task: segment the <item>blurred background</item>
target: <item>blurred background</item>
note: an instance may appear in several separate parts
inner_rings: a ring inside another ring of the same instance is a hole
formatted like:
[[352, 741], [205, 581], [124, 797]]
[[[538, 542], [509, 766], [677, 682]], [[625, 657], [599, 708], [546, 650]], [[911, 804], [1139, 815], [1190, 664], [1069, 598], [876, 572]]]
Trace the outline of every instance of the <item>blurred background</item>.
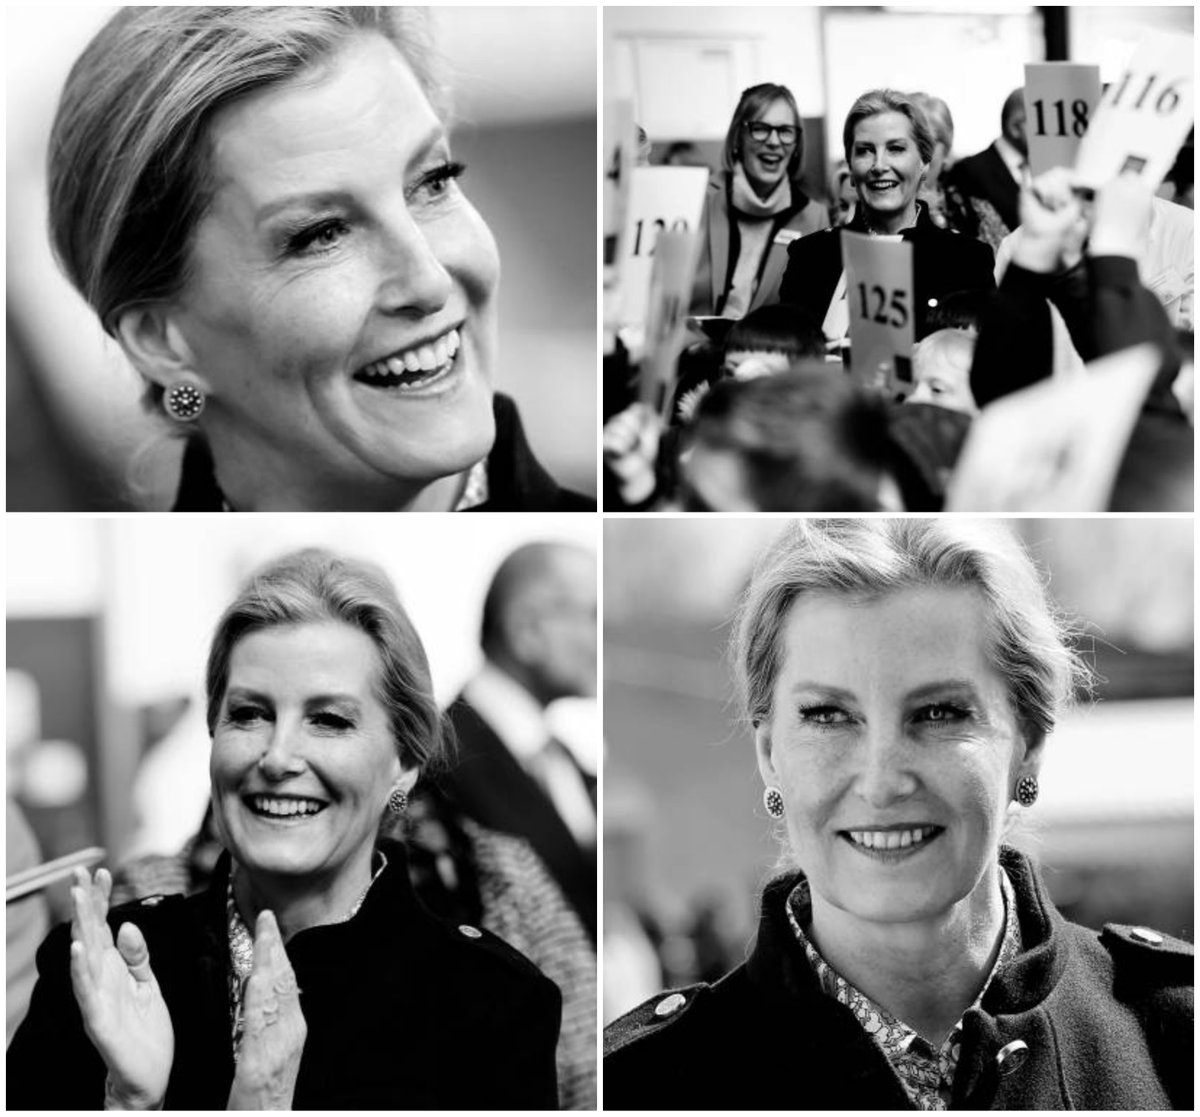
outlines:
[[[636, 121], [646, 130], [651, 146], [650, 161], [721, 167], [721, 146], [742, 89], [766, 81], [787, 85], [796, 97], [805, 125], [806, 163], [805, 188], [810, 197], [827, 197], [830, 172], [843, 155], [841, 131], [848, 108], [868, 88], [887, 87], [928, 92], [948, 102], [954, 118], [954, 144], [949, 161], [984, 150], [997, 136], [1003, 99], [1023, 83], [1025, 62], [1072, 61], [1099, 64], [1103, 83], [1118, 77], [1146, 29], [1193, 31], [1193, 7], [1117, 6], [1031, 6], [1015, 4], [916, 4], [848, 7], [608, 7], [604, 9], [604, 74], [606, 99], [631, 98]], [[1190, 206], [1191, 169], [1187, 173], [1188, 199], [1173, 189], [1172, 198]], [[1183, 163], [1193, 165], [1190, 146]]]
[[[438, 48], [453, 79], [457, 120], [454, 154], [470, 166], [464, 189], [492, 228], [500, 247], [504, 275], [499, 294], [500, 357], [495, 386], [518, 400], [532, 449], [561, 484], [591, 494], [595, 492], [596, 364], [595, 184], [596, 180], [596, 12], [590, 8], [448, 8], [430, 9]], [[53, 262], [46, 233], [45, 147], [61, 87], [74, 59], [115, 8], [104, 4], [6, 5], [7, 42], [7, 506], [9, 510], [101, 510], [168, 506], [177, 484], [179, 446], [157, 447], [158, 424], [139, 407], [139, 379]]]
[[[604, 524], [604, 705], [606, 752], [604, 784], [605, 1019], [611, 1019], [664, 987], [717, 978], [743, 960], [757, 920], [756, 898], [780, 859], [773, 824], [763, 808], [751, 733], [738, 724], [726, 651], [730, 616], [759, 553], [782, 527], [781, 519], [607, 519]], [[1194, 552], [1192, 519], [1020, 519], [1011, 525], [1049, 577], [1053, 598], [1087, 627], [1082, 647], [1099, 677], [1094, 703], [1079, 704], [1049, 737], [1033, 823], [1016, 842], [1039, 861], [1055, 901], [1069, 919], [1097, 928], [1106, 922], [1141, 923], [1193, 941], [1194, 859], [1193, 742]]]
[[[315, 545], [376, 562], [388, 572], [425, 645], [439, 702], [447, 705], [482, 662], [477, 640], [483, 597], [499, 562], [522, 543], [540, 540], [573, 542], [598, 551], [595, 518], [533, 515], [494, 517], [328, 515], [53, 517], [11, 514], [7, 518], [7, 796], [27, 818], [45, 860], [96, 844], [108, 850], [108, 865], [146, 853], [174, 854], [199, 828], [207, 801], [209, 740], [204, 718], [204, 666], [215, 622], [253, 567], [293, 549]], [[595, 699], [563, 699], [547, 713], [555, 734], [590, 772], [600, 763]], [[64, 912], [65, 885], [49, 894], [54, 915]]]

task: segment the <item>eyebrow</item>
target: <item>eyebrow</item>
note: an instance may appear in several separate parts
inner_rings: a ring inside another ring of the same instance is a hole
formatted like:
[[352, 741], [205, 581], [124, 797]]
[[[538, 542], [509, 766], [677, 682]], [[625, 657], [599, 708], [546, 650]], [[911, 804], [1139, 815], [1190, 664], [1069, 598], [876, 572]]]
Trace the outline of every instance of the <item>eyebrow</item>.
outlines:
[[[956, 678], [921, 685], [906, 693], [904, 699], [908, 702], [915, 702], [945, 694], [948, 691], [965, 692], [977, 699], [978, 693], [974, 683], [969, 680]], [[853, 702], [857, 700], [855, 694], [850, 690], [813, 681], [801, 681], [793, 686], [791, 693], [794, 695], [805, 692], [813, 692], [840, 701]]]
[[[292, 193], [266, 203], [255, 212], [254, 221], [256, 225], [261, 225], [282, 211], [293, 208], [314, 211], [352, 205], [356, 201], [354, 192], [344, 189], [335, 189]], [[447, 139], [448, 134], [444, 125], [439, 122], [429, 130], [416, 148], [408, 163], [409, 167], [425, 158], [433, 148]]]

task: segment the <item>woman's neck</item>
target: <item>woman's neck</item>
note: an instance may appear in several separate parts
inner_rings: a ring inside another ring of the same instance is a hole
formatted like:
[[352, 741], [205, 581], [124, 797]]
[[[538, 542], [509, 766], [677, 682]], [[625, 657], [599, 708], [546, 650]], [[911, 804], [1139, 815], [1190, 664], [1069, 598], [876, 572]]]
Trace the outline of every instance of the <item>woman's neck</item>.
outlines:
[[862, 919], [825, 901], [814, 888], [812, 892], [812, 923], [810, 934], [817, 949], [834, 971], [937, 1047], [979, 994], [1002, 945], [1005, 922], [1004, 903], [999, 878], [998, 864], [987, 872], [971, 894], [937, 917], [907, 922], [882, 922]]
[[252, 933], [259, 914], [265, 909], [273, 912], [285, 943], [298, 932], [316, 926], [340, 922], [348, 918], [372, 881], [371, 855], [369, 850], [365, 858], [345, 867], [328, 879], [253, 872], [237, 865], [233, 870], [234, 897], [243, 920]]
[[235, 438], [224, 437], [219, 430], [206, 431], [212, 452], [216, 482], [229, 505], [236, 511], [453, 511], [463, 493], [469, 471], [429, 480], [407, 481], [382, 474], [353, 479], [316, 475], [297, 467], [296, 461]]
[[917, 224], [918, 214], [918, 209], [914, 200], [905, 210], [895, 213], [881, 213], [873, 210], [861, 203], [864, 218], [870, 232], [885, 235], [895, 235]]

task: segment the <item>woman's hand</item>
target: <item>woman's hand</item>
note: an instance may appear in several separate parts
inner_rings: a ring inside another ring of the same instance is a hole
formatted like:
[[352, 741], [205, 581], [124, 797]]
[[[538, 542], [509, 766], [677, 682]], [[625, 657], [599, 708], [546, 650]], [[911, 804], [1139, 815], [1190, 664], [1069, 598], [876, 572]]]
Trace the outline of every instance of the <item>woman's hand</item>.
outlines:
[[1025, 183], [1021, 190], [1019, 210], [1020, 232], [1013, 253], [1013, 261], [1031, 271], [1049, 273], [1073, 266], [1080, 258], [1087, 231], [1087, 219], [1080, 199], [1074, 188], [1073, 173], [1064, 168], [1055, 168]]
[[299, 1000], [299, 989], [273, 914], [264, 910], [258, 917], [255, 934], [253, 968], [243, 996], [243, 1031], [228, 1109], [290, 1109], [307, 1031]]
[[645, 501], [653, 494], [656, 483], [656, 462], [661, 432], [658, 417], [647, 404], [636, 403], [608, 420], [604, 427], [602, 443], [605, 463], [618, 482], [621, 499], [627, 504], [634, 505]]
[[106, 1108], [151, 1109], [162, 1107], [174, 1054], [174, 1035], [170, 1016], [150, 964], [148, 948], [141, 931], [130, 922], [120, 925], [115, 943], [106, 920], [112, 885], [111, 874], [100, 868], [93, 879], [85, 869], [78, 869], [70, 893], [72, 906], [70, 964], [72, 984], [87, 1035], [107, 1065]]

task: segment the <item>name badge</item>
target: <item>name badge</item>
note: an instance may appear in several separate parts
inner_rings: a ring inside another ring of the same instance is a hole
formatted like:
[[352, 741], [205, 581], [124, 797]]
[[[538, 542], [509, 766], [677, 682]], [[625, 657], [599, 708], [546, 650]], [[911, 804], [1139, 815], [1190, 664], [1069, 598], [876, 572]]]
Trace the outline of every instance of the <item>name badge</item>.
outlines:
[[1169, 304], [1179, 299], [1185, 294], [1186, 289], [1183, 276], [1177, 268], [1170, 267], [1146, 283], [1146, 287], [1165, 305]]
[[800, 238], [803, 234], [796, 230], [785, 228], [776, 233], [772, 243], [786, 246], [795, 240]]

